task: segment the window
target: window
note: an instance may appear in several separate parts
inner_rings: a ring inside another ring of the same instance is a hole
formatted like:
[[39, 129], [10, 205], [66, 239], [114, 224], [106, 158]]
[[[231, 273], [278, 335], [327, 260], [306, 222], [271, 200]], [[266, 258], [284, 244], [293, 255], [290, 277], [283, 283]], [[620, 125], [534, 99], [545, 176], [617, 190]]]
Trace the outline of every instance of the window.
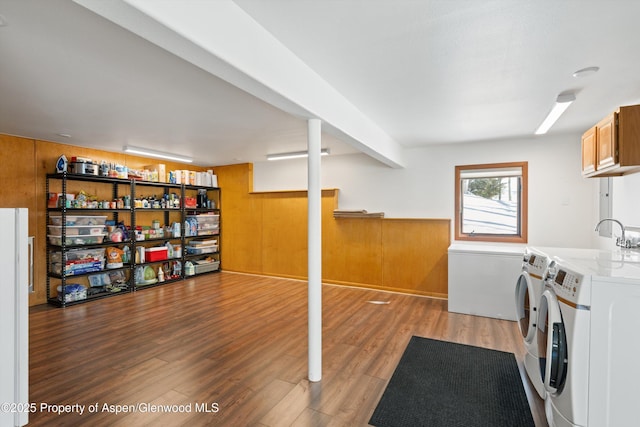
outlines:
[[455, 239], [460, 240], [497, 241], [527, 243], [527, 162], [515, 162], [511, 163], [488, 164], [459, 166], [455, 166], [455, 208], [456, 212], [455, 231]]

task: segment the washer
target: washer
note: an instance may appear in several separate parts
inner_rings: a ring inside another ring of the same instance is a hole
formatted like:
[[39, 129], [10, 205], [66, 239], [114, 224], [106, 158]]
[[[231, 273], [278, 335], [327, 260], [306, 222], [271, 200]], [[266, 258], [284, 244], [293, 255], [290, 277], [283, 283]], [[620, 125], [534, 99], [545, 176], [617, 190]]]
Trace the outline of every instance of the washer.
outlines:
[[545, 275], [546, 288], [540, 301], [537, 334], [541, 371], [547, 393], [545, 408], [548, 422], [551, 427], [612, 427], [637, 425], [638, 409], [637, 387], [640, 382], [640, 341], [637, 337], [640, 326], [640, 258], [636, 252], [620, 251], [576, 250], [565, 249], [556, 251]]
[[537, 333], [538, 307], [545, 286], [543, 276], [549, 262], [548, 256], [542, 249], [527, 247], [524, 253], [521, 272], [517, 279], [515, 291], [516, 321], [518, 322], [526, 350], [524, 362], [525, 369], [531, 382], [539, 396], [544, 399], [546, 394], [540, 371], [538, 352]]

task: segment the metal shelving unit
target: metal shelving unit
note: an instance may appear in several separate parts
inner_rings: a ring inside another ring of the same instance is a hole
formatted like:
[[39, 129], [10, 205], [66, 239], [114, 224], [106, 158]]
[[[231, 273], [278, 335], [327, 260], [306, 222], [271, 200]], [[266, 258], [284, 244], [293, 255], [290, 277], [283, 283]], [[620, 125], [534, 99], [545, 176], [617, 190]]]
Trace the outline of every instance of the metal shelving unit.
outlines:
[[[206, 254], [216, 260], [218, 267], [213, 271], [199, 274], [207, 274], [220, 271], [219, 228], [216, 235], [198, 236], [185, 236], [185, 222], [187, 215], [212, 214], [220, 215], [221, 190], [217, 187], [208, 187], [180, 184], [141, 181], [133, 179], [122, 179], [97, 176], [69, 174], [65, 172], [46, 175], [46, 194], [48, 198], [52, 190], [51, 185], [52, 181], [59, 181], [55, 193], [60, 188], [59, 206], [46, 208], [46, 223], [50, 226], [50, 214], [59, 213], [61, 218], [60, 245], [55, 245], [47, 238], [46, 262], [47, 266], [46, 285], [47, 299], [50, 304], [62, 307], [120, 294], [124, 292], [93, 291], [89, 286], [87, 299], [67, 301], [65, 297], [59, 298], [52, 288], [52, 279], [61, 287], [60, 295], [64, 295], [70, 279], [87, 277], [93, 275], [124, 271], [127, 285], [125, 293], [184, 280], [194, 276], [186, 275], [184, 267], [186, 261], [203, 259], [204, 255], [187, 254], [186, 245], [189, 241], [215, 237], [218, 241], [216, 253]], [[89, 216], [101, 214], [111, 217], [117, 224], [120, 220], [127, 223], [130, 231], [123, 242], [106, 241], [102, 243], [88, 244], [67, 244], [67, 216]], [[65, 274], [67, 255], [73, 250], [106, 248], [113, 246], [129, 247], [130, 261], [121, 267], [77, 274]], [[81, 208], [71, 207], [71, 203], [67, 203], [68, 185], [69, 181], [77, 181], [98, 184], [111, 185], [111, 194], [113, 201], [128, 195], [131, 205], [126, 208]], [[172, 216], [180, 223], [180, 236], [167, 236], [144, 240], [136, 240], [135, 232], [139, 214], [150, 212], [161, 213], [165, 224], [170, 224]], [[145, 208], [135, 207], [136, 193], [143, 188], [162, 190], [163, 195], [172, 192], [179, 194], [181, 203], [179, 208]], [[162, 282], [147, 284], [136, 283], [135, 276], [137, 267], [157, 266], [180, 261], [182, 271], [177, 278], [169, 278]], [[162, 246], [171, 240], [182, 247], [182, 253], [179, 258], [136, 263], [136, 249], [149, 243]], [[191, 197], [192, 192], [207, 191], [208, 197], [215, 202], [215, 208], [188, 208], [184, 206], [185, 197]], [[60, 252], [61, 269], [59, 274], [52, 271], [51, 256], [53, 252]]]

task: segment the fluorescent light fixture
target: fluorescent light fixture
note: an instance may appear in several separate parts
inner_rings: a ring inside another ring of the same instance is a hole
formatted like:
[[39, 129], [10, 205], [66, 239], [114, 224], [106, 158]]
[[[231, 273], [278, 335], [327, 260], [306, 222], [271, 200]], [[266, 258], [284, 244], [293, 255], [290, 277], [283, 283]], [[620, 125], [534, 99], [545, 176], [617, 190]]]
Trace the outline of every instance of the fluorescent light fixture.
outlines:
[[[308, 157], [308, 151], [299, 151], [297, 152], [293, 152], [273, 154], [267, 154], [267, 160], [280, 160], [297, 158]], [[326, 149], [321, 149], [321, 156], [329, 155], [330, 153], [329, 148], [324, 148]]]
[[131, 146], [124, 146], [123, 149], [124, 152], [134, 154], [145, 156], [170, 160], [187, 163], [192, 163], [193, 159], [189, 157], [175, 154], [158, 151], [149, 149]]
[[545, 134], [555, 123], [558, 119], [571, 104], [576, 98], [573, 93], [559, 95], [553, 107], [547, 116], [535, 132], [536, 136], [537, 135]]

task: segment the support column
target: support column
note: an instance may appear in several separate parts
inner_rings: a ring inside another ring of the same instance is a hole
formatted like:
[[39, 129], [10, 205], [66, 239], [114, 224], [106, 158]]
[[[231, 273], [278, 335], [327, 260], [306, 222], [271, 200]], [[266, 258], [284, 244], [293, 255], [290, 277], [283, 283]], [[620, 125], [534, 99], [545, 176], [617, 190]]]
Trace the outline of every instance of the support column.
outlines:
[[308, 122], [308, 248], [308, 352], [309, 380], [313, 382], [320, 381], [322, 376], [322, 251], [321, 228], [321, 191], [320, 174], [321, 168], [320, 164], [321, 150], [321, 120], [311, 118]]

